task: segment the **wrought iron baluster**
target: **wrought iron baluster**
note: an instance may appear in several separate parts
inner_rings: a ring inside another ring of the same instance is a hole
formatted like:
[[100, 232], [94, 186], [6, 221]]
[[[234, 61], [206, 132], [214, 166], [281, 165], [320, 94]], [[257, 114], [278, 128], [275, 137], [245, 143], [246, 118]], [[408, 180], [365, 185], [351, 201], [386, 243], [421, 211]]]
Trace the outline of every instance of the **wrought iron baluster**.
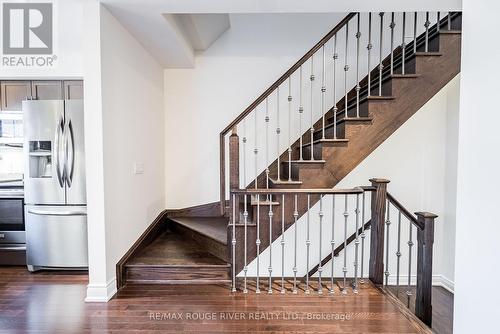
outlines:
[[292, 114], [291, 110], [292, 105], [291, 84], [291, 75], [288, 79], [288, 86], [289, 90], [288, 99], [288, 181], [292, 181], [291, 177], [292, 151], [292, 135], [291, 122]]
[[310, 148], [311, 156], [310, 160], [314, 160], [313, 141], [314, 143], [314, 122], [313, 109], [314, 93], [314, 82], [315, 78], [314, 73], [314, 53], [311, 57], [311, 65], [310, 86], [310, 95], [311, 93], [310, 100]]
[[360, 39], [361, 35], [360, 28], [360, 13], [358, 13], [357, 16], [357, 30], [356, 37], [357, 41], [356, 54], [356, 88], [355, 86], [356, 92], [356, 117], [360, 117], [359, 107], [360, 102], [359, 95], [360, 90], [359, 77], [359, 67], [360, 45]]
[[380, 39], [379, 58], [380, 62], [379, 65], [379, 86], [378, 88], [379, 96], [382, 96], [382, 80], [383, 68], [384, 68], [382, 55], [383, 51], [383, 24], [384, 12], [380, 12], [379, 14], [380, 18]]
[[331, 276], [330, 278], [331, 282], [330, 293], [333, 294], [334, 292], [334, 261], [335, 241], [335, 194], [332, 194], [332, 219], [331, 240]]
[[260, 260], [259, 256], [260, 252], [260, 246], [261, 242], [260, 237], [260, 195], [259, 193], [256, 197], [257, 201], [257, 211], [256, 228], [257, 232], [256, 245], [256, 265], [257, 269], [256, 282], [256, 293], [259, 294], [260, 292]]
[[272, 200], [270, 200], [269, 203], [269, 210], [268, 214], [269, 220], [269, 265], [268, 269], [269, 275], [268, 293], [271, 294], [272, 292], [272, 227], [273, 215], [272, 204]]
[[348, 52], [349, 22], [346, 22], [346, 31], [345, 29], [346, 35], [345, 48], [345, 52], [344, 65], [345, 63], [344, 70], [344, 117], [347, 118], [348, 116], [347, 110], [348, 106], [348, 82], [347, 84], [348, 78], [348, 73], [349, 69], [348, 60]]
[[297, 227], [298, 213], [297, 206], [298, 196], [296, 193], [294, 196], [294, 210], [293, 214], [294, 220], [294, 265], [293, 270], [294, 276], [294, 280], [292, 293], [297, 295]]
[[389, 248], [390, 242], [389, 244], [390, 228], [391, 223], [390, 218], [390, 202], [391, 201], [387, 200], [387, 210], [386, 231], [386, 248], [385, 269], [385, 285], [388, 285], [389, 271]]
[[425, 28], [425, 52], [428, 52], [429, 50], [429, 28], [430, 24], [429, 17], [429, 12], [426, 12], [426, 20], [424, 24]]
[[361, 228], [362, 232], [361, 233], [361, 268], [360, 279], [360, 283], [364, 284], [364, 253], [365, 233], [365, 192], [363, 192], [362, 195], [362, 215]]
[[396, 279], [397, 291], [397, 295], [399, 295], [400, 275], [400, 263], [401, 253], [400, 249], [401, 241], [401, 222], [402, 214], [400, 210], [398, 213], [398, 223], [397, 242], [397, 250], [396, 254], [397, 258], [397, 265], [396, 272], [397, 270]]
[[393, 75], [394, 71], [394, 30], [395, 26], [394, 17], [394, 12], [392, 12], [391, 15], [391, 22], [389, 26], [389, 27], [391, 31], [391, 37], [390, 45], [391, 43], [390, 62], [390, 74]]
[[281, 181], [280, 169], [281, 171], [280, 158], [280, 131], [281, 133], [280, 124], [280, 111], [279, 104], [280, 100], [279, 93], [279, 85], [277, 88], [277, 126], [276, 130], [277, 138], [277, 181]]
[[355, 250], [354, 271], [354, 286], [353, 284], [354, 293], [358, 293], [358, 262], [359, 258], [358, 254], [359, 248], [359, 215], [360, 211], [359, 208], [359, 194], [356, 194], [356, 201], [355, 216], [356, 220], [355, 241]]
[[255, 173], [254, 188], [258, 190], [258, 135], [257, 131], [258, 125], [258, 112], [257, 108], [253, 111], [255, 112], [254, 121], [254, 144], [255, 144], [254, 149], [254, 153]]
[[336, 83], [336, 72], [338, 55], [337, 50], [337, 34], [334, 35], [333, 58], [333, 101], [334, 105], [333, 110], [333, 125], [334, 139], [337, 139], [337, 113], [338, 109], [337, 104]]
[[281, 293], [283, 294], [285, 293], [284, 282], [284, 268], [285, 254], [284, 256], [285, 248], [285, 196], [286, 195], [282, 194], [282, 213], [281, 238], [281, 251], [282, 255], [281, 280]]
[[401, 46], [402, 58], [402, 73], [404, 76], [405, 72], [405, 57], [406, 45], [405, 40], [406, 22], [406, 12], [403, 12], [402, 17], [402, 42]]
[[348, 196], [346, 193], [345, 197], [344, 214], [344, 247], [343, 251], [344, 255], [343, 262], [343, 281], [342, 294], [347, 294], [347, 241], [347, 234], [348, 218], [349, 214], [348, 209]]
[[236, 207], [235, 209], [236, 201], [235, 199], [236, 195], [232, 193], [232, 242], [231, 240], [232, 248], [232, 292], [236, 292], [236, 272], [235, 274], [236, 269], [235, 265], [236, 261], [235, 253], [236, 247], [235, 227], [236, 221]]
[[299, 160], [302, 161], [303, 159], [303, 141], [302, 124], [303, 104], [302, 95], [303, 97], [302, 89], [303, 91], [303, 81], [302, 66], [300, 66], [299, 75], [300, 75], [299, 82], [300, 87], [299, 90], [299, 142], [299, 153], [300, 155]]
[[325, 73], [325, 47], [323, 44], [322, 49], [322, 77], [321, 98], [321, 102], [322, 122], [322, 139], [325, 139], [325, 112], [326, 114], [325, 105], [325, 91], [326, 93], [325, 78], [326, 74]]
[[247, 262], [247, 248], [248, 237], [247, 230], [248, 220], [247, 199], [247, 195], [244, 195], [244, 210], [243, 214], [244, 220], [244, 269], [243, 267], [244, 275], [244, 286], [243, 293], [247, 293], [248, 292], [247, 287], [247, 273], [248, 269]]
[[407, 307], [410, 307], [410, 300], [412, 295], [411, 288], [411, 271], [412, 263], [411, 265], [412, 259], [412, 248], [414, 244], [412, 238], [412, 232], [413, 226], [411, 222], [409, 222], [409, 237], [408, 246], [409, 250], [408, 269], [408, 275], [407, 290], [406, 295], [407, 293]]
[[323, 195], [320, 195], [320, 199], [319, 220], [319, 254], [318, 275], [318, 294], [322, 294], [323, 293], [322, 282], [322, 273], [323, 269], [322, 264], [322, 234], [323, 214]]
[[371, 95], [371, 51], [373, 47], [372, 42], [372, 14], [370, 11], [369, 15], [368, 24], [368, 43], [367, 47], [368, 61], [368, 79], [367, 96], [370, 97]]
[[437, 15], [437, 31], [439, 34], [440, 30], [440, 13], [438, 10]]
[[309, 286], [309, 269], [310, 239], [310, 194], [307, 194], [307, 219], [306, 246], [306, 284], [305, 293], [308, 294], [310, 293]]
[[447, 22], [447, 26], [448, 30], [451, 30], [451, 12], [448, 12]]
[[266, 132], [265, 136], [266, 144], [266, 189], [269, 189], [269, 180], [270, 176], [269, 163], [269, 123], [270, 119], [269, 117], [268, 102], [268, 98], [266, 98], [265, 103], [265, 108], [266, 116], [265, 114]]
[[413, 52], [416, 53], [417, 51], [417, 30], [418, 14], [416, 11], [414, 14], [414, 19], [413, 36]]

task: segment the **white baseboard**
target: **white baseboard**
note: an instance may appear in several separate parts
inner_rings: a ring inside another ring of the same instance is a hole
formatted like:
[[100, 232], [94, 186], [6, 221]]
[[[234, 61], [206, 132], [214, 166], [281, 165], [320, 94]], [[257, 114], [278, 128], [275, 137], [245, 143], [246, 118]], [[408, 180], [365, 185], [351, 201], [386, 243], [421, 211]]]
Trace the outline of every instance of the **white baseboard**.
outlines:
[[117, 290], [117, 286], [116, 277], [114, 277], [106, 284], [91, 284], [87, 285], [87, 295], [84, 302], [102, 302], [106, 303], [116, 294]]
[[[432, 276], [432, 286], [440, 286], [444, 288], [454, 294], [454, 282], [442, 275], [437, 274]], [[396, 275], [389, 275], [388, 280], [388, 285], [397, 285], [397, 280]], [[407, 285], [408, 281], [408, 275], [400, 275], [400, 285], [402, 286]], [[410, 275], [410, 285], [416, 285], [416, 275]], [[384, 280], [385, 283], [385, 277]]]

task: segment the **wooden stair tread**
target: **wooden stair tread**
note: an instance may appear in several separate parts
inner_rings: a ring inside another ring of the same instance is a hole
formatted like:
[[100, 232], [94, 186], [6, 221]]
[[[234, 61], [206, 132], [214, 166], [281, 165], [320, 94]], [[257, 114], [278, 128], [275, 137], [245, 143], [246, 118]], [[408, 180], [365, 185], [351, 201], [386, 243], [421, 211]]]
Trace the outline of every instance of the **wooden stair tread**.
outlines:
[[187, 267], [191, 268], [196, 267], [226, 267], [227, 263], [205, 251], [201, 250], [198, 244], [191, 240], [186, 240], [179, 235], [168, 231], [166, 231], [134, 257], [124, 266], [129, 267], [173, 267]]
[[[292, 160], [291, 163], [294, 164], [323, 164], [327, 162], [324, 160], [320, 160], [314, 159], [316, 160]], [[290, 162], [288, 161], [282, 161], [282, 163], [287, 164]]]
[[196, 232], [202, 235], [212, 239], [222, 244], [227, 245], [227, 226], [229, 222], [228, 218], [224, 217], [170, 217], [169, 219], [178, 224]]

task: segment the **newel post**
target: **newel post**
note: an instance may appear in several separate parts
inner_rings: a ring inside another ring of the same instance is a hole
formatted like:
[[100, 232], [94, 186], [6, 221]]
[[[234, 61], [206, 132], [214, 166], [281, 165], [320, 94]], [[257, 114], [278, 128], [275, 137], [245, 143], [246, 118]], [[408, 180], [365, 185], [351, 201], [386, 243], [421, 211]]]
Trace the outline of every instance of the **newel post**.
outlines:
[[369, 275], [371, 281], [375, 284], [383, 284], [384, 268], [383, 260], [384, 254], [384, 240], [385, 222], [387, 193], [387, 184], [391, 181], [384, 179], [379, 179], [370, 179], [371, 183], [377, 189], [372, 193], [371, 206], [371, 227], [370, 252]]
[[[239, 138], [237, 134], [236, 127], [232, 128], [232, 133], [229, 138], [229, 189], [231, 190], [235, 189], [239, 189], [240, 185], [239, 170]], [[236, 201], [235, 205], [236, 219], [239, 220], [239, 208], [238, 201]], [[227, 214], [232, 215], [232, 199], [230, 195], [230, 202], [231, 212]]]
[[418, 228], [417, 237], [417, 287], [415, 305], [415, 312], [417, 317], [430, 327], [432, 322], [432, 306], [431, 302], [432, 288], [432, 270], [433, 254], [434, 228], [435, 220], [438, 216], [432, 213], [424, 212], [416, 212], [417, 217], [419, 224], [422, 228]]

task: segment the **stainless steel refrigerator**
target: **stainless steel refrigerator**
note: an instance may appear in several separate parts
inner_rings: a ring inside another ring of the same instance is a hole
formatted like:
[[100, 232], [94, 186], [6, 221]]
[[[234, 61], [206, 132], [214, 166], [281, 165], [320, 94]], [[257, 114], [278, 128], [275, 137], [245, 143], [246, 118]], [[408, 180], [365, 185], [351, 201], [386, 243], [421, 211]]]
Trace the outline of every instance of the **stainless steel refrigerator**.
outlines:
[[29, 100], [23, 102], [25, 172], [24, 177], [26, 241], [26, 249], [28, 270], [83, 268], [88, 266], [86, 192], [85, 177], [84, 133], [83, 100]]

